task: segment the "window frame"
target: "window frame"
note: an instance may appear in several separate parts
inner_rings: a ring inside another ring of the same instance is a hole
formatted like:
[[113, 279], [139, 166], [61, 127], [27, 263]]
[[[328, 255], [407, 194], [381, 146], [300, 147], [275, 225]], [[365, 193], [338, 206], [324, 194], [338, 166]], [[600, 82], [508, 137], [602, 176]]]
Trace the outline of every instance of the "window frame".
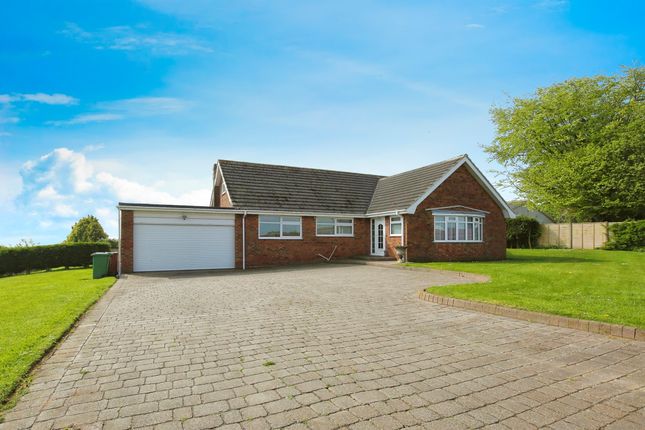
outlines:
[[[392, 237], [402, 237], [404, 225], [403, 216], [398, 215], [396, 216], [390, 216], [389, 219], [389, 236]], [[392, 226], [393, 224], [398, 225], [400, 225], [401, 229], [401, 232], [397, 234], [392, 233]], [[399, 221], [393, 222], [393, 218], [399, 218]]]
[[[282, 215], [270, 215], [266, 214], [264, 215], [258, 215], [258, 238], [262, 240], [300, 240], [303, 238], [302, 223], [302, 216]], [[262, 217], [278, 217], [280, 222], [272, 221], [264, 221], [265, 224], [280, 224], [280, 236], [272, 237], [262, 236], [261, 233]], [[283, 231], [283, 225], [298, 225], [300, 233], [299, 236], [284, 236]], [[284, 221], [283, 218], [298, 218], [298, 222], [292, 221]]]
[[[354, 224], [354, 218], [346, 217], [334, 217], [317, 216], [315, 219], [315, 229], [316, 237], [354, 237], [354, 231], [355, 233]], [[328, 218], [333, 220], [334, 234], [318, 234], [318, 228], [320, 224], [327, 226], [331, 226], [333, 224], [329, 222], [324, 223], [320, 223], [318, 220], [322, 218]], [[338, 234], [338, 226], [345, 227], [350, 226], [348, 223], [338, 223], [338, 220], [345, 220], [347, 219], [351, 220], [351, 230], [352, 230], [351, 234]]]
[[[484, 243], [484, 221], [485, 215], [477, 213], [470, 214], [458, 213], [433, 213], [433, 242], [440, 243]], [[442, 224], [437, 222], [439, 217], [443, 217], [443, 225], [444, 239], [436, 239], [437, 226]], [[455, 239], [448, 239], [449, 231], [449, 223], [454, 225], [454, 229]], [[472, 226], [472, 235], [473, 239], [468, 239], [469, 224]], [[463, 226], [463, 239], [459, 239], [460, 226]], [[476, 238], [476, 232], [479, 232], [479, 239]], [[472, 217], [472, 221], [468, 220]]]

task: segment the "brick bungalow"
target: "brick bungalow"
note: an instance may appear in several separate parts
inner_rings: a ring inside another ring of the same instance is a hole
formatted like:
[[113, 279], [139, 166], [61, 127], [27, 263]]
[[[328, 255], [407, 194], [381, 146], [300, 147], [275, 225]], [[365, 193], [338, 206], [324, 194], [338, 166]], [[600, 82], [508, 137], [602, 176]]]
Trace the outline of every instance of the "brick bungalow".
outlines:
[[120, 203], [120, 272], [233, 268], [247, 268], [324, 261], [323, 257], [335, 259], [360, 256], [393, 257], [397, 246], [405, 246], [408, 261], [498, 260], [506, 258], [505, 218], [515, 216], [506, 202], [466, 155], [390, 176], [383, 176], [305, 168], [220, 160], [214, 165], [212, 194], [210, 206], [185, 206]]

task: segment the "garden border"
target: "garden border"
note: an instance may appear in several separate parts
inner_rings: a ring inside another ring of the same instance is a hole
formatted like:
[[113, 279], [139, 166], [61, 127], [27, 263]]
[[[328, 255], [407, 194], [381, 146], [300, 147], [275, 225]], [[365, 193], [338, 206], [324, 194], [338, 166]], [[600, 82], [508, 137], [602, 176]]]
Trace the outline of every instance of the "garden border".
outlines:
[[418, 291], [418, 298], [422, 300], [443, 305], [465, 309], [522, 320], [594, 333], [613, 336], [638, 341], [645, 341], [645, 330], [630, 326], [567, 317], [553, 314], [549, 314], [531, 311], [489, 303], [465, 300], [442, 296], [435, 295], [424, 290]]

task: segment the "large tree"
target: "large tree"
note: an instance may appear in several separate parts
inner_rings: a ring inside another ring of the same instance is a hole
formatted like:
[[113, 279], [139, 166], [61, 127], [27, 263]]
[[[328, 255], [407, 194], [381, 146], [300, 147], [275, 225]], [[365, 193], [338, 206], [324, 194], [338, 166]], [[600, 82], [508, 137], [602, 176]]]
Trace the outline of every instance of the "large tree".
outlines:
[[74, 224], [71, 231], [66, 240], [67, 243], [84, 242], [95, 242], [107, 240], [108, 236], [101, 225], [97, 218], [91, 215], [89, 215], [82, 218]]
[[497, 130], [495, 140], [484, 149], [505, 167], [502, 183], [515, 189], [520, 197], [526, 199], [533, 208], [541, 210], [560, 220], [575, 221], [618, 221], [630, 218], [645, 219], [645, 67], [626, 68], [618, 75], [573, 79], [538, 90], [531, 97], [512, 99], [508, 107], [495, 107], [490, 111]]

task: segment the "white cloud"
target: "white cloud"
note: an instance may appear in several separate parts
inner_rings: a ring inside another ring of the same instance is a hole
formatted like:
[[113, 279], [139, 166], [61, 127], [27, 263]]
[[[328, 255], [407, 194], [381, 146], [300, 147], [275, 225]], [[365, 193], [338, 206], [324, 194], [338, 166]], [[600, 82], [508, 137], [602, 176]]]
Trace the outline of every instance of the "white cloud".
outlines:
[[25, 102], [32, 102], [53, 105], [73, 105], [78, 103], [78, 99], [71, 96], [59, 93], [48, 94], [46, 93], [33, 93], [31, 94], [0, 94], [0, 103]]
[[14, 124], [19, 122], [20, 120], [20, 118], [16, 116], [10, 116], [6, 117], [0, 116], [0, 124]]
[[[210, 197], [210, 189], [191, 190], [181, 194], [171, 194], [155, 186], [145, 185], [116, 175], [108, 171], [100, 170], [95, 166], [101, 164], [89, 160], [85, 154], [65, 148], [59, 148], [35, 160], [29, 161], [22, 166], [21, 175], [23, 184], [22, 191], [16, 200], [29, 214], [40, 228], [54, 229], [69, 225], [78, 215], [95, 214], [100, 220], [107, 232], [114, 238], [118, 231], [116, 205], [118, 201], [176, 204], [208, 205]], [[6, 198], [17, 197], [13, 195]]]
[[465, 25], [465, 27], [469, 29], [481, 29], [485, 28], [485, 26], [481, 24], [475, 23], [470, 23]]
[[82, 114], [75, 116], [68, 120], [58, 120], [48, 121], [47, 124], [57, 126], [75, 125], [91, 123], [112, 121], [119, 120], [123, 119], [123, 115], [111, 113], [90, 113], [88, 114]]
[[170, 97], [139, 97], [137, 98], [123, 99], [98, 103], [94, 106], [97, 112], [80, 114], [68, 120], [58, 120], [48, 121], [47, 124], [57, 126], [65, 126], [101, 122], [114, 121], [132, 118], [153, 116], [171, 114], [183, 111], [187, 109], [190, 104], [186, 101], [181, 99]]
[[80, 42], [91, 44], [97, 49], [102, 49], [122, 51], [145, 51], [154, 55], [165, 56], [183, 55], [193, 52], [210, 53], [214, 50], [205, 42], [193, 37], [177, 33], [161, 32], [152, 31], [144, 25], [134, 26], [115, 26], [103, 28], [93, 32], [85, 30], [75, 23], [67, 23], [62, 33]]

